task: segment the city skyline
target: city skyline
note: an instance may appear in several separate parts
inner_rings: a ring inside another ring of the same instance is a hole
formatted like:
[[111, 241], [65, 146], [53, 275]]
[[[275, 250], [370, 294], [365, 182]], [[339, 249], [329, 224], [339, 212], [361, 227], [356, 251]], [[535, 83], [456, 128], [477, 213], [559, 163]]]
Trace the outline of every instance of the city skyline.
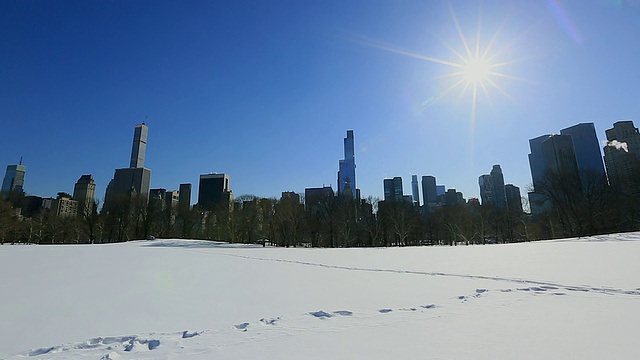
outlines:
[[[634, 36], [640, 9], [627, 2], [550, 1], [534, 3], [484, 1], [481, 7], [459, 1], [426, 3], [380, 4], [330, 2], [326, 4], [225, 4], [150, 2], [101, 4], [88, 2], [48, 3], [3, 3], [0, 44], [8, 55], [0, 60], [5, 87], [0, 102], [0, 116], [8, 136], [0, 145], [0, 166], [13, 165], [23, 156], [27, 171], [24, 188], [28, 194], [50, 197], [61, 191], [72, 192], [75, 181], [83, 174], [92, 174], [96, 184], [96, 196], [101, 202], [114, 169], [126, 167], [133, 125], [146, 120], [151, 132], [144, 166], [154, 170], [150, 188], [176, 189], [183, 183], [197, 184], [199, 175], [214, 172], [230, 174], [235, 195], [254, 194], [263, 197], [279, 197], [280, 193], [331, 184], [336, 191], [337, 160], [343, 158], [341, 139], [348, 128], [356, 131], [357, 185], [363, 196], [383, 197], [382, 179], [402, 176], [405, 189], [410, 189], [411, 175], [432, 175], [449, 188], [455, 188], [468, 198], [480, 196], [476, 179], [494, 164], [500, 164], [506, 178], [525, 193], [531, 181], [528, 159], [528, 140], [578, 123], [594, 122], [599, 143], [606, 139], [604, 131], [620, 120], [637, 120], [638, 111], [634, 98], [640, 79], [633, 60], [639, 53]], [[373, 43], [437, 58], [452, 56], [447, 46], [463, 52], [451, 13], [456, 17], [466, 38], [475, 39], [479, 15], [482, 19], [481, 36], [483, 48], [495, 33], [495, 49], [504, 49], [504, 61], [517, 61], [500, 71], [523, 80], [496, 80], [508, 97], [489, 87], [489, 97], [480, 92], [474, 121], [471, 125], [469, 95], [451, 94], [433, 102], [447, 86], [439, 79], [449, 71], [441, 65], [368, 46]], [[195, 203], [195, 187], [190, 202]]]

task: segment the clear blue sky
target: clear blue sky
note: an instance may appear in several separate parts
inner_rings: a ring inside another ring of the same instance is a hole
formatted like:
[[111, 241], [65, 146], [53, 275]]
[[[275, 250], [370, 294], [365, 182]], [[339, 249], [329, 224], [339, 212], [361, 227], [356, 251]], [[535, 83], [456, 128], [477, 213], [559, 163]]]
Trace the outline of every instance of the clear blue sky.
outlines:
[[[304, 188], [335, 184], [347, 128], [355, 131], [358, 186], [364, 195], [382, 196], [382, 181], [384, 177], [403, 176], [406, 194], [410, 194], [410, 174], [435, 175], [439, 183], [463, 192], [466, 198], [478, 195], [477, 176], [489, 172], [494, 163], [502, 166], [506, 182], [520, 186], [523, 193], [531, 180], [528, 159], [528, 139], [581, 122], [594, 122], [600, 139], [617, 119], [638, 119], [640, 86], [640, 2], [634, 0], [446, 1], [73, 1], [26, 1], [0, 1], [0, 167], [16, 163], [22, 155], [28, 169], [24, 189], [31, 194], [54, 197], [57, 191], [72, 192], [75, 181], [83, 174], [94, 174], [100, 201], [115, 169], [128, 166], [134, 127], [148, 116], [149, 135], [145, 166], [152, 170], [151, 186], [177, 190], [179, 183], [192, 182], [196, 201], [198, 175], [210, 172], [228, 172], [235, 195], [279, 196], [282, 191], [304, 192]], [[471, 116], [471, 93], [458, 89], [434, 102], [427, 101], [447, 89], [453, 78], [442, 78], [454, 68], [402, 54], [397, 50], [444, 60], [458, 61], [450, 49], [464, 51], [450, 9], [457, 15], [463, 33], [474, 47], [479, 26], [481, 49], [494, 37], [495, 63], [513, 61], [497, 70], [518, 79], [493, 78], [504, 94], [492, 87], [478, 96], [475, 124]]]

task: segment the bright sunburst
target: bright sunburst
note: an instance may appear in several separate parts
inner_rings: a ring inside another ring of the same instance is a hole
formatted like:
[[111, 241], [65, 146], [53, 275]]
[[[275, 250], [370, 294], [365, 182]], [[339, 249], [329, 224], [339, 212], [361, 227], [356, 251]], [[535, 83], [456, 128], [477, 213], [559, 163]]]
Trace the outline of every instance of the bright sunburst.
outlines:
[[460, 90], [462, 95], [471, 94], [471, 115], [472, 127], [475, 123], [479, 93], [482, 92], [486, 98], [490, 100], [490, 90], [492, 89], [499, 92], [506, 97], [510, 97], [496, 82], [497, 78], [503, 78], [521, 80], [517, 78], [500, 72], [500, 68], [515, 62], [514, 61], [500, 62], [495, 59], [509, 46], [502, 47], [496, 51], [495, 46], [499, 32], [495, 33], [486, 45], [481, 45], [480, 23], [479, 21], [474, 41], [470, 41], [463, 32], [457, 17], [450, 7], [450, 12], [461, 44], [456, 47], [462, 51], [443, 41], [441, 42], [453, 55], [454, 60], [441, 59], [410, 52], [366, 41], [359, 41], [366, 45], [407, 56], [451, 67], [453, 71], [445, 74], [441, 77], [454, 79], [452, 84], [438, 95], [425, 102], [426, 106], [432, 104], [455, 90]]

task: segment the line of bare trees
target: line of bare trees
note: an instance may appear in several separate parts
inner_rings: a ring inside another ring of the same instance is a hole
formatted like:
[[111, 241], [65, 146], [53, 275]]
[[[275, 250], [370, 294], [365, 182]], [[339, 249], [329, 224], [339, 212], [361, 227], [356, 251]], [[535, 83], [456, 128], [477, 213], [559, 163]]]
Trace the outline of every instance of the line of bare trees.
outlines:
[[203, 239], [225, 241], [237, 243], [269, 243], [275, 246], [348, 247], [483, 244], [498, 242], [514, 242], [640, 230], [640, 192], [630, 190], [640, 188], [640, 181], [623, 189], [610, 187], [606, 181], [587, 174], [575, 175], [549, 173], [536, 190], [543, 202], [532, 206], [542, 207], [545, 211], [533, 217], [518, 211], [499, 209], [474, 203], [438, 207], [428, 212], [408, 202], [381, 201], [372, 197], [359, 201], [346, 197], [328, 197], [306, 206], [293, 199], [260, 198], [252, 195], [244, 195], [237, 198], [233, 206], [222, 205], [206, 211], [196, 207], [168, 207], [161, 201], [148, 201], [144, 198], [124, 196], [113, 201], [109, 210], [99, 213], [97, 202], [77, 217], [57, 217], [43, 211], [29, 218], [20, 216], [21, 197], [0, 200], [0, 242], [17, 242], [46, 244], [119, 242], [153, 237]]

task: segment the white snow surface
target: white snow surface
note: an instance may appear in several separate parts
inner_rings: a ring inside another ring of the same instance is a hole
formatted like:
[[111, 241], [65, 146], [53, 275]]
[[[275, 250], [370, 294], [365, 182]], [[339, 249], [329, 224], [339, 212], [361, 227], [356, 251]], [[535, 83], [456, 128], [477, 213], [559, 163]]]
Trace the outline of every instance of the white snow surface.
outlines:
[[638, 330], [640, 326], [640, 232], [584, 238], [502, 245], [439, 247], [328, 249], [275, 248], [190, 240], [162, 240], [96, 245], [68, 245], [64, 246], [0, 245], [0, 358], [75, 359], [400, 359], [626, 359], [638, 358]]

